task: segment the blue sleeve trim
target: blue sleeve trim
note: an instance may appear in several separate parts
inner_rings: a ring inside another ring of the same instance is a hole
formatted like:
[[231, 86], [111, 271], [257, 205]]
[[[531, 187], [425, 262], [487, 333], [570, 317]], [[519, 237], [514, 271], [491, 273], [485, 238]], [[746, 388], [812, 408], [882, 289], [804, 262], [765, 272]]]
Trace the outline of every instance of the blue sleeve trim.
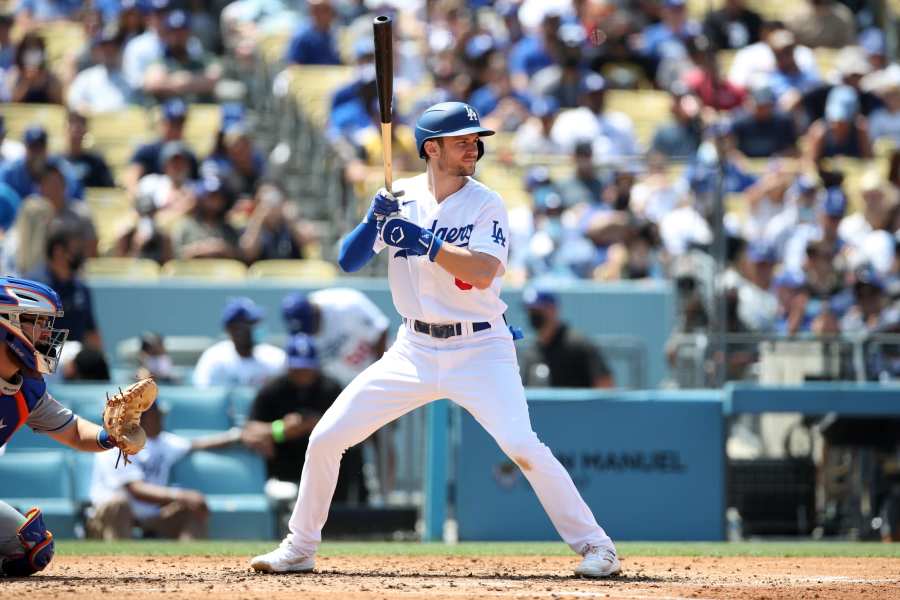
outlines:
[[364, 266], [375, 256], [374, 245], [378, 231], [375, 219], [368, 219], [361, 223], [345, 237], [341, 244], [338, 261], [341, 268], [346, 272], [356, 272]]

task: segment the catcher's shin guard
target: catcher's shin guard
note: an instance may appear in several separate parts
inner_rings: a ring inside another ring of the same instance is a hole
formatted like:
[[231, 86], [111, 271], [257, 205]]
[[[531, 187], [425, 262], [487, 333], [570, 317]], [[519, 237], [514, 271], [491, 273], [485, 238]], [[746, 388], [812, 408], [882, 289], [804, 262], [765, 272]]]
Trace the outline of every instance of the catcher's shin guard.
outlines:
[[0, 570], [4, 575], [12, 577], [24, 577], [42, 570], [50, 563], [54, 554], [54, 546], [53, 535], [44, 525], [41, 511], [37, 508], [32, 508], [26, 514], [26, 521], [18, 528], [17, 535], [25, 551], [22, 555], [10, 557], [4, 560], [0, 566]]

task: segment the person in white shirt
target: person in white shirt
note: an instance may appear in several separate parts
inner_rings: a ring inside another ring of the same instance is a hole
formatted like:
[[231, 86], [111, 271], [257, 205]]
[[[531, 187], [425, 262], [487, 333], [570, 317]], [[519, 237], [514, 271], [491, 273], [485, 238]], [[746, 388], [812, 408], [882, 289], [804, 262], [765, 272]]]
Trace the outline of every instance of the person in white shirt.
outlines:
[[6, 136], [7, 132], [4, 115], [0, 114], [0, 167], [5, 163], [12, 162], [21, 158], [25, 155], [25, 148], [23, 144], [17, 140], [10, 139]]
[[118, 453], [104, 453], [96, 455], [91, 481], [90, 492], [91, 506], [88, 510], [87, 528], [89, 537], [107, 540], [130, 539], [135, 526], [139, 527], [144, 534], [162, 538], [184, 540], [205, 538], [209, 512], [204, 495], [195, 490], [171, 486], [170, 475], [173, 466], [191, 451], [217, 448], [239, 441], [241, 432], [235, 431], [189, 440], [163, 430], [163, 410], [157, 400], [141, 417], [141, 424], [147, 435], [146, 445], [141, 452], [133, 456], [127, 468], [117, 468]]
[[88, 113], [87, 114], [120, 111], [136, 101], [136, 93], [127, 80], [121, 66], [121, 40], [117, 28], [105, 27], [97, 41], [99, 63], [86, 69], [78, 74], [70, 86], [67, 96], [67, 104], [72, 111]]
[[531, 104], [531, 117], [527, 120], [517, 129], [512, 145], [521, 152], [532, 155], [565, 155], [570, 153], [566, 151], [565, 146], [552, 138], [551, 133], [559, 112], [559, 103], [553, 96], [537, 97]]
[[606, 84], [604, 78], [598, 74], [592, 73], [585, 77], [582, 83], [582, 107], [563, 111], [559, 114], [551, 131], [551, 139], [564, 149], [566, 153], [571, 153], [579, 141], [588, 140], [592, 142], [594, 162], [598, 164], [618, 161], [637, 155], [637, 145], [633, 124], [628, 116], [622, 113], [605, 111], [605, 96]]
[[264, 316], [264, 311], [249, 298], [244, 297], [230, 299], [223, 310], [222, 323], [230, 339], [221, 341], [208, 348], [200, 357], [193, 374], [193, 384], [198, 387], [227, 386], [260, 386], [272, 377], [282, 372], [285, 367], [285, 355], [283, 350], [270, 344], [256, 343], [253, 338], [253, 328]]
[[[745, 47], [737, 51], [728, 73], [728, 80], [732, 83], [741, 87], [748, 88], [768, 79], [776, 70], [776, 58], [769, 39], [773, 34], [779, 31], [786, 31], [784, 24], [778, 21], [763, 22], [763, 28], [760, 35], [761, 41]], [[813, 50], [805, 46], [798, 45], [794, 46], [794, 59], [799, 69], [813, 79], [820, 79], [820, 75]]]

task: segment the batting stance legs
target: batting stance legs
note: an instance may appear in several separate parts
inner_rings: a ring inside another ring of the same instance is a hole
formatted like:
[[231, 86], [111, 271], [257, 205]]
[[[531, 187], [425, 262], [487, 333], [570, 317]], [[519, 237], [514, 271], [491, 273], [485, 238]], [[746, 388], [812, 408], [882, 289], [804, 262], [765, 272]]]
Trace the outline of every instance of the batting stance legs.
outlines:
[[402, 328], [397, 341], [383, 357], [356, 378], [323, 416], [311, 434], [298, 497], [290, 523], [290, 533], [287, 540], [296, 551], [308, 557], [313, 556], [319, 543], [338, 476], [341, 455], [349, 447], [362, 441], [383, 425], [416, 408], [439, 398], [449, 398], [469, 411], [497, 442], [506, 454], [519, 465], [564, 541], [576, 552], [585, 553], [585, 546], [611, 548], [613, 543], [596, 521], [564, 468], [532, 430], [513, 345], [503, 321], [499, 320], [490, 330], [466, 337], [440, 340]]

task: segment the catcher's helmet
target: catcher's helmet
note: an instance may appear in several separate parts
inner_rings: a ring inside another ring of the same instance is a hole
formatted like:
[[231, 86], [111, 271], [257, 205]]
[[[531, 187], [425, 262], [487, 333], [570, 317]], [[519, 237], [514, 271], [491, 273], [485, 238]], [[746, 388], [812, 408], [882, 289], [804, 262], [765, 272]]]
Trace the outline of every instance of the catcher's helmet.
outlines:
[[57, 293], [47, 285], [33, 281], [8, 277], [0, 277], [0, 340], [6, 343], [26, 368], [47, 374], [52, 373], [57, 367], [61, 351], [68, 334], [68, 329], [54, 329], [55, 318], [63, 316], [63, 306]]
[[[416, 143], [420, 158], [426, 158], [424, 143], [430, 139], [476, 133], [480, 136], [487, 136], [494, 135], [494, 131], [481, 126], [478, 114], [471, 105], [461, 102], [443, 102], [432, 106], [425, 110], [416, 123], [415, 134]], [[478, 159], [484, 155], [484, 144], [479, 140], [478, 145]]]

